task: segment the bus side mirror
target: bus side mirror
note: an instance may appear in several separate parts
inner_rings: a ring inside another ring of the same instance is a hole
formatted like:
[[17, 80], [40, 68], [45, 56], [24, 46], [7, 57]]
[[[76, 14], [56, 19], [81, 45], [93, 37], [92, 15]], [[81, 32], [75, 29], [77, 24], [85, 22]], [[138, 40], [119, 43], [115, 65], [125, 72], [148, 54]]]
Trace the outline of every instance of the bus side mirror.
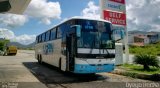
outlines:
[[74, 25], [70, 27], [74, 29], [75, 29], [76, 35], [78, 38], [81, 37], [81, 26], [79, 25]]
[[125, 34], [124, 31], [125, 30], [115, 29], [113, 30], [112, 31], [113, 37], [115, 42], [117, 42], [123, 39], [124, 39]]
[[81, 37], [81, 27], [82, 26], [78, 25], [76, 27], [76, 34], [78, 38]]

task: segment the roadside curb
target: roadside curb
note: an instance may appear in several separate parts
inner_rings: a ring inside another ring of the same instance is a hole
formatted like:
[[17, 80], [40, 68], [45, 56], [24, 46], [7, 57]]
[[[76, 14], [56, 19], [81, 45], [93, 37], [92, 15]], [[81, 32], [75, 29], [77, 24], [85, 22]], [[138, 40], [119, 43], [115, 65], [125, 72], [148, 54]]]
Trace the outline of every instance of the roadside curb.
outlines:
[[112, 72], [110, 73], [115, 74], [126, 76], [130, 76], [129, 77], [142, 79], [154, 81], [160, 81], [160, 74], [155, 74], [151, 75], [147, 74], [138, 73], [126, 71], [124, 70], [116, 69]]

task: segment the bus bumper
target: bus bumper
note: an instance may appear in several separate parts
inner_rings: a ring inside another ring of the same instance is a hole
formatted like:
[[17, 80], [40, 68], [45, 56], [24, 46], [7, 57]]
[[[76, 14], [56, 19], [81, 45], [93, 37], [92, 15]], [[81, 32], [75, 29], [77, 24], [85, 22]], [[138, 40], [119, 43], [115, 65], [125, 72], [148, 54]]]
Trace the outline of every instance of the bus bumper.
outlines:
[[75, 64], [74, 73], [86, 74], [93, 73], [107, 72], [112, 72], [114, 70], [115, 66], [114, 64], [110, 64], [100, 65], [99, 66], [95, 65], [89, 65], [79, 64]]

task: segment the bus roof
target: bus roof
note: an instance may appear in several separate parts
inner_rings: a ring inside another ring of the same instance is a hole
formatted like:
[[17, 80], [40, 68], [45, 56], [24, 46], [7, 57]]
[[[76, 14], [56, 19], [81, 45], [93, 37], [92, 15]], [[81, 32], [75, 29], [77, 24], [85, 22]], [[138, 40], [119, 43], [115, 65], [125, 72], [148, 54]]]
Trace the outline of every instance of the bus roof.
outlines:
[[[63, 21], [56, 25], [53, 26], [56, 27], [68, 21], [73, 20], [79, 20], [77, 19], [81, 20], [79, 19], [87, 20], [100, 21], [110, 23], [112, 22], [101, 19], [94, 19], [85, 17], [81, 17], [75, 16], [76, 17], [72, 17], [68, 19]], [[51, 28], [48, 30], [38, 35], [38, 36], [52, 29], [54, 27]]]
[[79, 19], [88, 20], [101, 21], [110, 23], [112, 22], [101, 19], [96, 19], [92, 18], [82, 17], [74, 16], [76, 17], [72, 17], [68, 19], [63, 21], [59, 24], [55, 26], [55, 27], [62, 24], [63, 23], [64, 23], [70, 20]]

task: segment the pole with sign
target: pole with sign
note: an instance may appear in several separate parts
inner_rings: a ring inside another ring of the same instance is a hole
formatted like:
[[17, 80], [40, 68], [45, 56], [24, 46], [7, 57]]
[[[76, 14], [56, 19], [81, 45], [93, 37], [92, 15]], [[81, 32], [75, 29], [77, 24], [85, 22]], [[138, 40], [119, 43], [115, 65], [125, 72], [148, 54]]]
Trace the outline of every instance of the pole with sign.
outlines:
[[106, 11], [103, 11], [104, 17], [104, 19], [109, 21], [113, 23], [111, 24], [120, 25], [126, 26], [126, 14], [117, 12], [109, 11], [110, 10]]
[[[118, 26], [123, 27], [124, 30], [121, 30], [125, 32], [124, 34], [125, 34], [124, 38], [125, 42], [124, 40], [125, 46], [125, 54], [126, 58], [125, 62], [128, 63], [129, 59], [129, 55], [128, 42], [128, 33], [126, 25], [126, 11], [125, 0], [100, 0], [100, 5], [101, 15], [101, 19], [104, 19], [111, 22], [113, 25], [114, 26]], [[123, 59], [123, 54], [122, 57]], [[116, 30], [115, 28], [114, 30]]]

